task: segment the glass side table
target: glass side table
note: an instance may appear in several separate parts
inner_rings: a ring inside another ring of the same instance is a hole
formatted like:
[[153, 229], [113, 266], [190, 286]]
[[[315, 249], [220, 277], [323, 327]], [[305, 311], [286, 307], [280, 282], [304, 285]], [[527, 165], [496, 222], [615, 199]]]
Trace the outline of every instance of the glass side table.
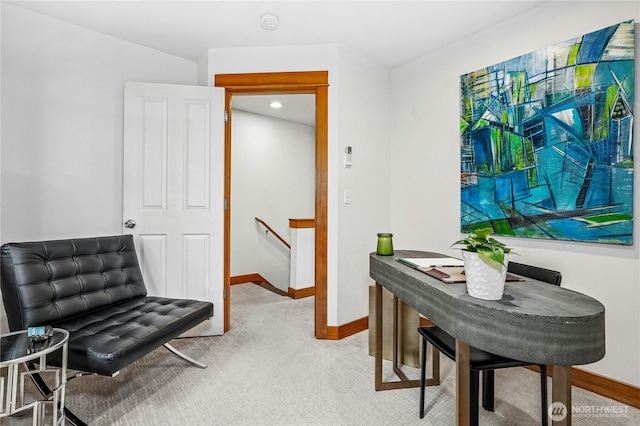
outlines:
[[[33, 409], [33, 425], [43, 425], [44, 421], [46, 404], [52, 404], [53, 425], [64, 425], [65, 421], [64, 411], [65, 393], [65, 388], [67, 380], [67, 365], [69, 333], [65, 330], [55, 328], [53, 334], [49, 339], [39, 342], [31, 342], [25, 330], [0, 335], [0, 346], [1, 350], [0, 369], [7, 368], [7, 382], [5, 387], [4, 377], [0, 377], [0, 418], [12, 415], [29, 409]], [[33, 374], [48, 375], [53, 375], [55, 379], [55, 385], [49, 398], [25, 403], [24, 398], [24, 378]], [[62, 349], [61, 366], [57, 367], [47, 366], [47, 355]], [[19, 373], [19, 365], [30, 361], [39, 364], [37, 369]], [[18, 377], [20, 382], [20, 401], [18, 401]]]

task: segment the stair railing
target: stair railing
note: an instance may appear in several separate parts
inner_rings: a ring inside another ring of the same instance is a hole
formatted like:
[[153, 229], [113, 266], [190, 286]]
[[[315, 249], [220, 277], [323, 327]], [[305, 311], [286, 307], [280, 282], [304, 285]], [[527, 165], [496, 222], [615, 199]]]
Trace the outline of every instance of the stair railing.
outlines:
[[290, 250], [291, 249], [291, 245], [285, 240], [274, 230], [265, 222], [261, 219], [255, 216], [255, 220], [266, 228], [266, 235], [270, 232], [280, 241]]

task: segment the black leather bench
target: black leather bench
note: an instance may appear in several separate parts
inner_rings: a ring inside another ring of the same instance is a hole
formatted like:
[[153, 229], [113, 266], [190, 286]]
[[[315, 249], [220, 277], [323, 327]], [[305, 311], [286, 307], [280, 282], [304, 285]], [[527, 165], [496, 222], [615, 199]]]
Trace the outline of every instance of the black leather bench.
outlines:
[[191, 328], [213, 316], [213, 303], [194, 300], [148, 296], [139, 265], [132, 235], [4, 244], [1, 248], [1, 284], [3, 300], [11, 332], [33, 326], [49, 325], [67, 330], [69, 334], [68, 369], [110, 376], [163, 344], [176, 354], [197, 365], [205, 367], [169, 346], [168, 342]]

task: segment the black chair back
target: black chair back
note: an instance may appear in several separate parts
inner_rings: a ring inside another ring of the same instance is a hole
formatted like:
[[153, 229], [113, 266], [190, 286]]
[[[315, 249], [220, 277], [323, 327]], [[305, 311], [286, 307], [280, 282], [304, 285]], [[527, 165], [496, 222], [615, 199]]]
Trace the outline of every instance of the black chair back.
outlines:
[[31, 326], [50, 325], [116, 304], [146, 296], [147, 292], [139, 265], [132, 235], [121, 235], [78, 239], [16, 243], [8, 243], [1, 246], [1, 289], [10, 331], [21, 330]]
[[552, 270], [534, 266], [509, 261], [508, 266], [508, 272], [548, 283], [559, 286], [561, 285], [562, 276], [560, 272]]

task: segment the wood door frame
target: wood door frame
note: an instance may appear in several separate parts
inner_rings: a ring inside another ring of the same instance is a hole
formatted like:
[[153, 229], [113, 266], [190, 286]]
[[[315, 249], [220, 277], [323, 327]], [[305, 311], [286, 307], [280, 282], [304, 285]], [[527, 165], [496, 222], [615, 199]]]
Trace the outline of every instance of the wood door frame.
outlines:
[[237, 74], [214, 74], [214, 86], [225, 88], [225, 109], [229, 117], [225, 125], [224, 195], [227, 207], [224, 213], [224, 286], [226, 294], [224, 305], [224, 331], [228, 331], [230, 327], [230, 225], [231, 195], [231, 99], [234, 94], [314, 94], [316, 110], [315, 142], [315, 164], [316, 168], [315, 189], [315, 336], [319, 339], [327, 339], [328, 330], [327, 321], [327, 245], [328, 195], [328, 71], [310, 71], [304, 72], [259, 73]]

